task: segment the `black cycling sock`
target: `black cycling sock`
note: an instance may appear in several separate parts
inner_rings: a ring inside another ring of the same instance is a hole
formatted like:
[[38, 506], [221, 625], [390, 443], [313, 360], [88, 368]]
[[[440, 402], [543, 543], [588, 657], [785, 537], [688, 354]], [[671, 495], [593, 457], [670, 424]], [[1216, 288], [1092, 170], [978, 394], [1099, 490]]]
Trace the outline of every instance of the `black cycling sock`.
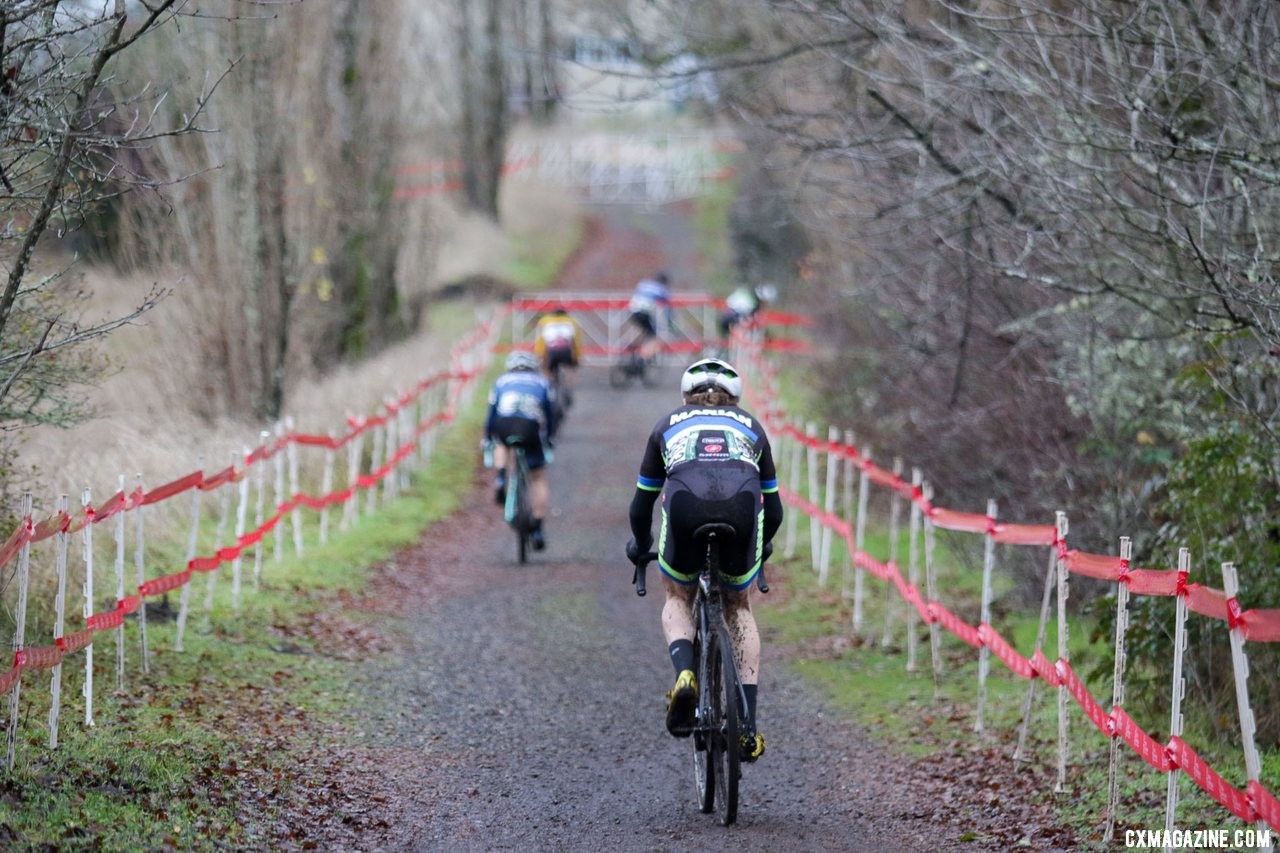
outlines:
[[542, 528], [543, 519], [539, 518], [532, 518], [532, 530], [535, 532], [540, 532]]
[[686, 670], [692, 670], [694, 666], [694, 653], [692, 641], [679, 639], [669, 644], [669, 652], [677, 675]]
[[743, 684], [742, 687], [745, 695], [747, 707], [745, 716], [747, 723], [751, 730], [755, 730], [756, 711], [757, 703], [757, 684]]

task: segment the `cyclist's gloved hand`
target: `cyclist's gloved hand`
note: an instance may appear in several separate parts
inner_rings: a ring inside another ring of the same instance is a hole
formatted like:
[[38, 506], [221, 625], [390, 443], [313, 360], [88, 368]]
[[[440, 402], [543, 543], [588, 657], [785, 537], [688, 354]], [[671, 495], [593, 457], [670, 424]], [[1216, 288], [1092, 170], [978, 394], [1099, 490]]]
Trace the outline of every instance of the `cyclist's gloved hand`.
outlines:
[[634, 538], [630, 538], [626, 545], [626, 555], [628, 559], [633, 565], [638, 563], [641, 555], [647, 551], [648, 546], [641, 548]]

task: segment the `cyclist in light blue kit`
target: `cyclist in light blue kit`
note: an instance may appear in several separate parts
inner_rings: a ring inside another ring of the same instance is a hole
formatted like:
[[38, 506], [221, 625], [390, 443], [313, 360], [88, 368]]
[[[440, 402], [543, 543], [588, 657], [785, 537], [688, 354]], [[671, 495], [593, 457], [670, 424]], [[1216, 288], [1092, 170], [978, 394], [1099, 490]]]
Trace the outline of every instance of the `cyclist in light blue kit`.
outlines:
[[531, 539], [535, 550], [545, 549], [543, 522], [550, 504], [549, 486], [546, 475], [547, 455], [557, 426], [551, 399], [553, 393], [548, 381], [541, 373], [538, 358], [529, 352], [517, 350], [509, 354], [505, 362], [506, 371], [496, 380], [489, 397], [489, 408], [484, 431], [485, 442], [493, 445], [493, 464], [498, 470], [495, 486], [496, 503], [502, 504], [505, 499], [507, 452], [507, 439], [514, 437], [522, 439], [530, 474], [529, 478], [533, 528]]

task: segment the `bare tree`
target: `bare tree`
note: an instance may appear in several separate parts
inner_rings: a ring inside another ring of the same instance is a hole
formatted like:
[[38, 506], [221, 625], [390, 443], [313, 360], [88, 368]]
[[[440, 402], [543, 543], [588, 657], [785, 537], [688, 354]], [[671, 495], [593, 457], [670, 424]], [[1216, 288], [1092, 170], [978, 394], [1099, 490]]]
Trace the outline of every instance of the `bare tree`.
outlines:
[[72, 387], [91, 378], [92, 356], [82, 347], [148, 310], [162, 294], [157, 288], [125, 315], [83, 320], [65, 266], [41, 264], [39, 251], [50, 236], [61, 237], [77, 229], [112, 199], [135, 188], [155, 186], [154, 178], [136, 171], [136, 153], [163, 139], [194, 133], [210, 89], [198, 92], [175, 123], [165, 124], [157, 111], [165, 93], [141, 81], [120, 85], [114, 98], [104, 94], [113, 81], [113, 60], [170, 24], [186, 5], [184, 0], [152, 0], [146, 4], [114, 3], [86, 4], [61, 0], [21, 0], [0, 6], [0, 205], [0, 255], [5, 267], [0, 303], [0, 420], [6, 431], [37, 423], [67, 423], [82, 414]]

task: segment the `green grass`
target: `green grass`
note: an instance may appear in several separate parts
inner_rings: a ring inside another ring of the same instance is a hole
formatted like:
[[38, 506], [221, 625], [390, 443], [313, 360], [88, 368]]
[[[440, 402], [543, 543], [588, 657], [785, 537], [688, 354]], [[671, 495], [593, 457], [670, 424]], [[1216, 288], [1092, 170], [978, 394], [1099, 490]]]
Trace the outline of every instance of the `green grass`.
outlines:
[[504, 274], [516, 287], [525, 290], [543, 290], [555, 285], [560, 273], [568, 259], [581, 243], [585, 224], [580, 217], [554, 228], [549, 228], [538, 233], [517, 236], [514, 257], [505, 265]]
[[731, 240], [730, 215], [737, 188], [735, 178], [707, 183], [706, 189], [695, 198], [692, 221], [697, 237], [697, 244], [705, 277], [705, 286], [712, 294], [727, 295], [735, 285], [732, 259], [733, 251]]
[[[335, 515], [328, 545], [317, 545], [316, 513], [305, 511], [305, 557], [274, 561], [268, 537], [260, 588], [253, 589], [252, 559], [245, 559], [241, 607], [232, 609], [229, 564], [219, 568], [212, 619], [203, 627], [204, 576], [196, 577], [184, 652], [175, 652], [175, 623], [152, 617], [147, 625], [151, 672], [140, 673], [139, 628], [132, 618], [126, 625], [127, 676], [124, 690], [115, 690], [115, 645], [112, 633], [95, 640], [95, 728], [83, 726], [83, 654], [70, 657], [65, 665], [58, 749], [48, 749], [49, 679], [41, 672], [24, 676], [16, 767], [0, 784], [0, 845], [21, 848], [90, 846], [106, 850], [261, 846], [261, 830], [270, 823], [277, 794], [291, 786], [297, 757], [316, 745], [318, 730], [341, 726], [351, 700], [351, 663], [334, 652], [348, 642], [333, 633], [360, 632], [360, 616], [342, 608], [346, 597], [363, 589], [370, 567], [420, 538], [425, 526], [451, 513], [468, 487], [477, 462], [476, 441], [484, 397], [480, 396], [445, 433], [427, 465], [416, 474], [410, 491], [359, 519], [348, 533], [338, 533]], [[287, 532], [285, 554], [292, 554], [291, 527]]]

